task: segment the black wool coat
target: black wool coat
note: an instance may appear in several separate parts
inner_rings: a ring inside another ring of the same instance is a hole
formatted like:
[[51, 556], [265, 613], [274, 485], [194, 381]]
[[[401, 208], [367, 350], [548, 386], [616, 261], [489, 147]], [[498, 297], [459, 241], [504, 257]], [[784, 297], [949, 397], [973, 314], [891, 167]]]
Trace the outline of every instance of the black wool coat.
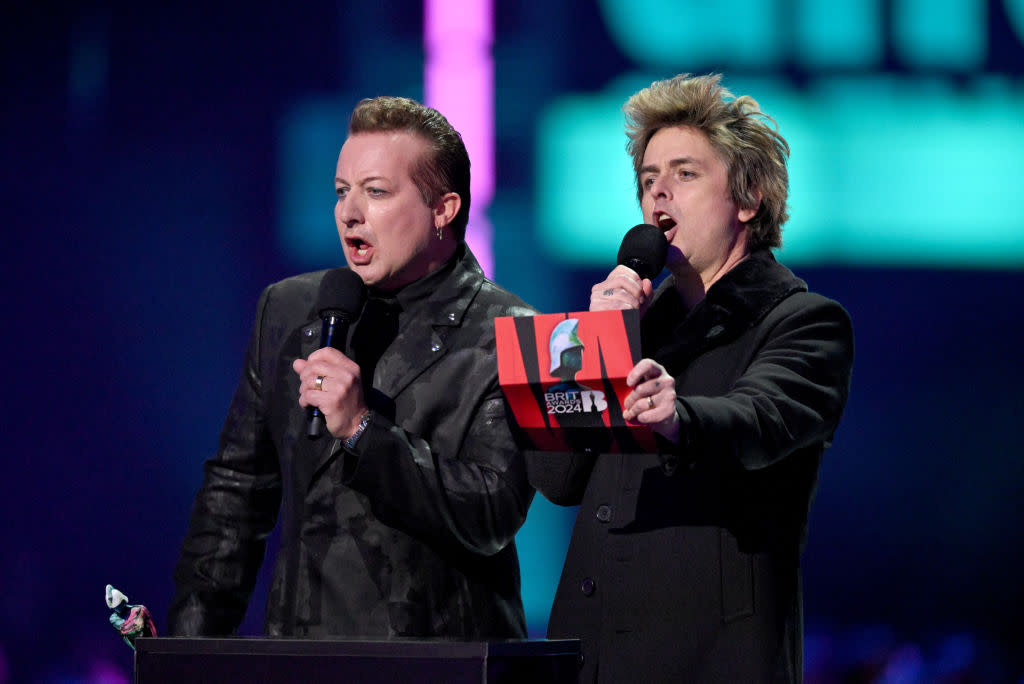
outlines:
[[813, 293], [766, 250], [753, 254], [718, 280], [692, 312], [685, 311], [670, 276], [659, 288], [642, 322], [643, 355], [661, 362], [675, 378], [682, 437], [676, 446], [662, 440], [661, 454], [528, 453], [531, 482], [553, 503], [580, 506], [549, 622], [548, 636], [582, 638], [584, 659], [581, 682], [790, 682], [802, 679], [802, 630], [799, 559], [821, 456], [830, 443], [848, 395], [853, 353], [852, 327], [848, 315], [838, 303]]
[[314, 307], [323, 271], [301, 275], [273, 284], [262, 293], [242, 375], [222, 431], [218, 453], [208, 461], [175, 572], [176, 591], [169, 614], [169, 634], [210, 636], [234, 633], [244, 615], [265, 550], [265, 541], [281, 514], [282, 538], [267, 603], [266, 632], [270, 636], [511, 638], [526, 636], [514, 537], [524, 520], [532, 496], [522, 455], [513, 443], [497, 378], [493, 317], [534, 313], [520, 299], [486, 280], [472, 253], [461, 246], [452, 266], [400, 291], [399, 332], [377, 363], [372, 382], [362, 381], [373, 417], [351, 451], [329, 435], [312, 442], [305, 437], [306, 415], [298, 403], [298, 378], [290, 364], [319, 348], [321, 324]]

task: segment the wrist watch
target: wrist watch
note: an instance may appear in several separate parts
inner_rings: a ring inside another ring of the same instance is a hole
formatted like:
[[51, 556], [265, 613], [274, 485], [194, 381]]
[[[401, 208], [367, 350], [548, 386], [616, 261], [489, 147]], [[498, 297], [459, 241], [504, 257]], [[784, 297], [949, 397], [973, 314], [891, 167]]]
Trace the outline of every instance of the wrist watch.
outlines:
[[344, 441], [343, 446], [347, 449], [352, 449], [355, 445], [364, 431], [372, 415], [371, 411], [367, 410], [363, 414], [357, 427], [353, 433]]

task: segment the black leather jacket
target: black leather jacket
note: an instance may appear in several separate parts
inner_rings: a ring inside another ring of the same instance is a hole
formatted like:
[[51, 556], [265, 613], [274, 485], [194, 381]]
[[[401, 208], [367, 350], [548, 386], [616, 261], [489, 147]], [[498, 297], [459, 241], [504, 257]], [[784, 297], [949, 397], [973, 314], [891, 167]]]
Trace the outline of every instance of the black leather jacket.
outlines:
[[243, 372], [225, 423], [217, 455], [208, 461], [174, 576], [177, 588], [169, 614], [170, 635], [217, 635], [233, 633], [243, 617], [264, 554], [265, 542], [281, 511], [282, 537], [267, 605], [267, 635], [367, 637], [434, 636], [461, 638], [509, 638], [526, 636], [514, 536], [522, 524], [533, 495], [522, 456], [513, 443], [497, 378], [493, 317], [535, 313], [518, 298], [486, 280], [473, 255], [463, 245], [447, 268], [403, 289], [398, 296], [402, 309], [398, 334], [378, 362], [367, 401], [374, 415], [352, 451], [330, 436], [312, 442], [304, 436], [305, 414], [298, 404], [298, 379], [290, 364], [320, 346], [320, 322], [313, 310], [323, 271], [293, 277], [267, 287], [261, 297]]

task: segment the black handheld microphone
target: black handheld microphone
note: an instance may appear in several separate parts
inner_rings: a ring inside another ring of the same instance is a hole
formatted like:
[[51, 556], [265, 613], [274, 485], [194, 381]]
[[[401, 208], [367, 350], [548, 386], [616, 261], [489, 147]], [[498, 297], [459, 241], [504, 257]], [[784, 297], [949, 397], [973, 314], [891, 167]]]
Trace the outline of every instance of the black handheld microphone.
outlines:
[[617, 255], [617, 264], [627, 266], [636, 272], [641, 278], [653, 279], [661, 272], [665, 265], [667, 257], [668, 243], [662, 230], [656, 226], [649, 224], [639, 224], [630, 229], [624, 237]]
[[[323, 276], [317, 296], [317, 304], [322, 322], [321, 335], [321, 348], [330, 346], [340, 350], [344, 349], [348, 326], [358, 317], [365, 298], [365, 286], [360, 277], [352, 270], [345, 268], [331, 269]], [[307, 417], [307, 438], [315, 439], [320, 436], [324, 423], [323, 413], [315, 406], [308, 406], [306, 411]]]

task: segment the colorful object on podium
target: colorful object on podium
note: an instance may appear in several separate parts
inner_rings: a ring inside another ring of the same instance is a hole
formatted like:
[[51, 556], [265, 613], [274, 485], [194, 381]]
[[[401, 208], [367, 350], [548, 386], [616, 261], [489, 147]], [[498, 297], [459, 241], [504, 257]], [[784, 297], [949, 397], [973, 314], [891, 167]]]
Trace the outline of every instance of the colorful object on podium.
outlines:
[[134, 640], [139, 637], [153, 637], [157, 636], [155, 624], [147, 608], [143, 605], [128, 605], [128, 597], [108, 583], [106, 587], [106, 601], [108, 608], [114, 611], [110, 616], [109, 620], [111, 624], [121, 635], [129, 646], [135, 649]]
[[640, 359], [639, 314], [634, 310], [548, 314], [526, 317], [500, 317], [495, 319], [499, 380], [516, 422], [537, 449], [555, 451], [592, 449], [599, 451], [652, 452], [657, 450], [652, 431], [647, 426], [625, 420], [622, 414], [623, 401], [632, 389], [626, 385], [626, 376]]

